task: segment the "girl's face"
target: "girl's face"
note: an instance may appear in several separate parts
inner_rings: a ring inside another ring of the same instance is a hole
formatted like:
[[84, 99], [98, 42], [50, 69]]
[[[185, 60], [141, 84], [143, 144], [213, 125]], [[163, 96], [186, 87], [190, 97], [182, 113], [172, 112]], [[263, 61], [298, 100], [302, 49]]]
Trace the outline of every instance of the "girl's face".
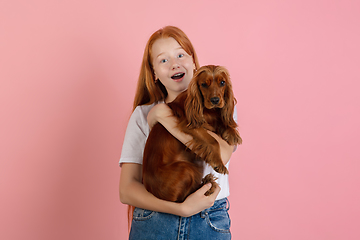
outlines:
[[168, 37], [170, 38], [162, 38], [158, 39], [153, 43], [152, 50], [152, 58], [153, 68], [155, 75], [155, 79], [159, 79], [159, 80], [165, 87], [167, 89], [168, 95], [165, 101], [170, 102], [174, 100], [180, 93], [187, 89], [188, 85], [193, 77], [193, 73], [195, 66], [192, 56], [187, 53], [179, 44], [174, 38]]

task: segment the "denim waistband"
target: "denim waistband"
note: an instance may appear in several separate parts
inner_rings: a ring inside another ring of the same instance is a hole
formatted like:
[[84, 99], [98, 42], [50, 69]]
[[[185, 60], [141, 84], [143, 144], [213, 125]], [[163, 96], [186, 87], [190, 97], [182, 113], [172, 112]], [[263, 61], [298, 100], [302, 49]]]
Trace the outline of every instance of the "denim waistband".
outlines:
[[215, 201], [213, 206], [202, 211], [203, 212], [207, 212], [220, 209], [224, 209], [229, 210], [230, 204], [228, 199], [226, 198], [222, 198], [224, 199], [220, 199]]
[[229, 202], [227, 198], [223, 198], [215, 201], [211, 207], [201, 212], [189, 217], [182, 217], [175, 215], [165, 213], [149, 211], [143, 209], [135, 208], [129, 239], [133, 239], [137, 240], [144, 239], [222, 239], [231, 239], [230, 226], [230, 219], [228, 213], [223, 213], [229, 209]]

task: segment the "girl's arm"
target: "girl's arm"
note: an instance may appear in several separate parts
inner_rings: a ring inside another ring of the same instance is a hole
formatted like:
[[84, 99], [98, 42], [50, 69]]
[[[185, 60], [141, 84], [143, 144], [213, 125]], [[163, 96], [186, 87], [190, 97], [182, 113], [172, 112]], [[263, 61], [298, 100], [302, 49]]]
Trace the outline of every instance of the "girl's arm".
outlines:
[[[158, 122], [162, 124], [170, 133], [185, 145], [192, 140], [192, 136], [189, 135], [181, 131], [177, 126], [177, 120], [175, 116], [174, 117], [171, 110], [165, 103], [161, 103], [154, 106], [149, 113], [147, 118], [150, 129]], [[234, 146], [229, 144], [219, 136], [213, 132], [209, 131], [207, 132], [217, 140], [220, 146], [221, 158], [225, 166], [227, 164], [234, 150]]]
[[[220, 187], [216, 188], [214, 193], [209, 196], [204, 195], [207, 190], [210, 189], [211, 185], [205, 185], [195, 192], [187, 197], [183, 203], [177, 203], [159, 199], [147, 191], [142, 183], [142, 165], [134, 163], [122, 163], [122, 167], [121, 172], [119, 188], [121, 202], [126, 204], [149, 210], [168, 213], [185, 217], [193, 215], [213, 205], [220, 191]], [[156, 104], [148, 114], [148, 123], [151, 128], [156, 122], [160, 122], [168, 131], [178, 139], [185, 144], [190, 141], [192, 137], [180, 131], [177, 127], [177, 119], [173, 116], [170, 108], [165, 104]], [[233, 151], [234, 147], [227, 144], [228, 143], [214, 133], [209, 131], [209, 132], [220, 144], [221, 156], [225, 165], [228, 162]]]
[[210, 189], [211, 184], [205, 185], [194, 193], [187, 197], [183, 203], [177, 203], [159, 199], [147, 191], [141, 181], [142, 177], [142, 165], [134, 163], [123, 163], [122, 165], [119, 188], [121, 203], [132, 205], [137, 207], [155, 211], [168, 213], [184, 217], [188, 217], [210, 207], [214, 204], [216, 198], [220, 191], [220, 187], [216, 188], [214, 193], [209, 196], [204, 195], [206, 191]]

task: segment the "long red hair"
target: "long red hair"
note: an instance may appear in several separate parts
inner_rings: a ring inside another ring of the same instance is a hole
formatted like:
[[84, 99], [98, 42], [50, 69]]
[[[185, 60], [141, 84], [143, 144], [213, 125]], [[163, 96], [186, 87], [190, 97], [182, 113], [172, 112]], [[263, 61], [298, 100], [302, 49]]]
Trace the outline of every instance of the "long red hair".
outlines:
[[[190, 55], [191, 55], [195, 64], [195, 71], [200, 67], [198, 60], [197, 55], [193, 46], [186, 34], [180, 29], [174, 26], [167, 26], [158, 30], [151, 35], [146, 45], [144, 52], [139, 76], [137, 86], [136, 92], [133, 105], [133, 111], [138, 105], [151, 104], [165, 99], [167, 95], [167, 91], [160, 81], [155, 82], [155, 80], [152, 62], [152, 47], [155, 41], [161, 38], [174, 38], [185, 51]], [[131, 227], [131, 223], [133, 216], [134, 206], [128, 205], [128, 226], [130, 231]]]
[[199, 68], [199, 65], [197, 55], [193, 46], [189, 39], [184, 32], [180, 29], [176, 27], [172, 26], [167, 26], [160, 29], [152, 34], [147, 43], [144, 52], [139, 76], [138, 83], [133, 105], [133, 109], [140, 105], [149, 104], [166, 99], [167, 93], [166, 89], [160, 81], [155, 82], [153, 67], [152, 62], [152, 47], [155, 41], [161, 38], [174, 38], [179, 44], [188, 54], [192, 56], [194, 62], [196, 67], [194, 71]]

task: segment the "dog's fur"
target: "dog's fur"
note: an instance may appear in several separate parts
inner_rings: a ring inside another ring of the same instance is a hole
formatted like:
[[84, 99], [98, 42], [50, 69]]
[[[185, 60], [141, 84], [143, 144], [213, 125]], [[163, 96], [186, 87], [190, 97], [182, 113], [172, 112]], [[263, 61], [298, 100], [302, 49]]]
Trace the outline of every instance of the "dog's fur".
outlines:
[[233, 118], [234, 105], [236, 101], [233, 95], [232, 88], [228, 72], [224, 67], [209, 65], [200, 68], [195, 74], [186, 91], [182, 93], [172, 102], [167, 105], [171, 108], [178, 121], [178, 128], [185, 133], [190, 135], [194, 138], [186, 146], [174, 137], [159, 123], [155, 124], [148, 137], [144, 151], [143, 164], [143, 183], [147, 190], [157, 197], [166, 200], [176, 202], [183, 202], [186, 197], [208, 182], [213, 183], [212, 187], [205, 195], [210, 195], [214, 191], [216, 182], [212, 174], [208, 175], [202, 180], [204, 161], [213, 167], [214, 171], [227, 175], [228, 171], [221, 160], [219, 143], [212, 137], [208, 134], [207, 130], [213, 131], [220, 136], [231, 145], [236, 145], [241, 143], [240, 135], [236, 129], [237, 125]]

